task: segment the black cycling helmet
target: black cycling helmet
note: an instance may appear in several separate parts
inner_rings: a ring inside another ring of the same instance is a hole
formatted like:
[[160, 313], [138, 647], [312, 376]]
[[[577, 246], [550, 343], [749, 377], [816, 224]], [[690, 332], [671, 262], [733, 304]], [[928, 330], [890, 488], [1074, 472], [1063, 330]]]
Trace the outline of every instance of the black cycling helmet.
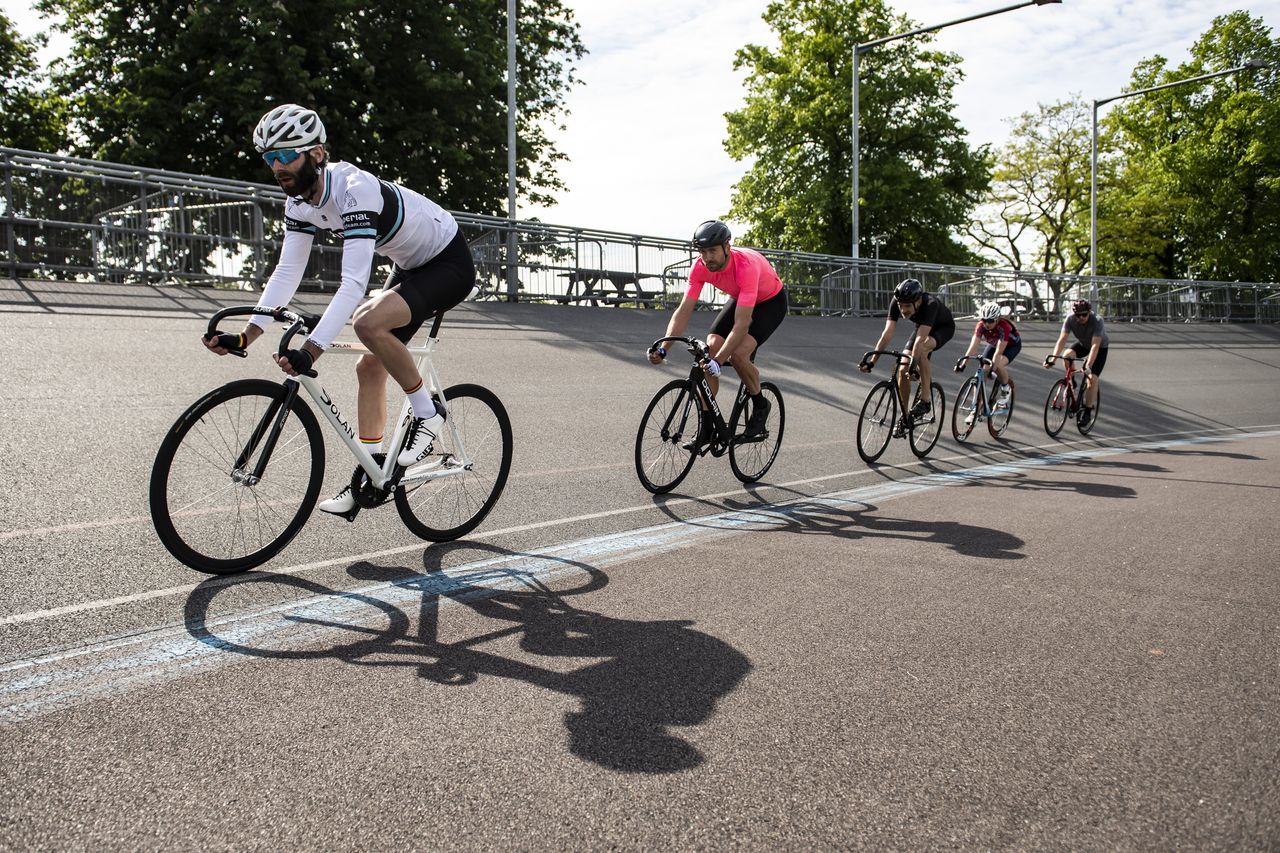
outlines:
[[923, 287], [919, 281], [912, 278], [908, 278], [899, 283], [894, 291], [894, 297], [896, 301], [903, 302], [913, 302], [923, 294]]
[[1091, 310], [1091, 305], [1088, 300], [1080, 299], [1072, 302], [1072, 311], [1076, 314], [1088, 314]]
[[725, 244], [731, 240], [731, 233], [728, 227], [722, 222], [718, 220], [708, 220], [699, 225], [695, 231], [692, 240], [693, 248], [698, 249], [703, 249]]

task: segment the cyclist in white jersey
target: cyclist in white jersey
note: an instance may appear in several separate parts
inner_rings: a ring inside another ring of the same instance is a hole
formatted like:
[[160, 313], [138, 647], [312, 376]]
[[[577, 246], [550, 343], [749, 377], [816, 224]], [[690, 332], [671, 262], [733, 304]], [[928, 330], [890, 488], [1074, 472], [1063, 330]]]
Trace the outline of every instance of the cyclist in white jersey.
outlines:
[[[285, 233], [280, 259], [265, 286], [257, 305], [272, 308], [287, 305], [301, 282], [317, 230], [334, 231], [343, 240], [341, 284], [312, 333], [300, 348], [274, 355], [282, 370], [292, 376], [309, 369], [352, 317], [355, 334], [372, 353], [358, 359], [358, 425], [362, 443], [372, 452], [380, 452], [386, 423], [386, 378], [390, 373], [409, 398], [414, 418], [403, 448], [391, 448], [406, 467], [428, 456], [446, 416], [434, 403], [405, 345], [427, 319], [458, 304], [470, 294], [475, 282], [475, 269], [468, 245], [454, 217], [434, 202], [410, 189], [384, 181], [352, 164], [328, 160], [325, 129], [315, 111], [287, 103], [264, 114], [254, 131], [253, 142], [288, 197], [285, 207]], [[217, 333], [204, 339], [205, 346], [219, 355], [250, 345], [272, 321], [255, 315], [239, 335]], [[375, 253], [394, 262], [384, 289], [361, 305], [367, 291]], [[320, 510], [352, 519], [357, 509], [349, 487], [319, 506]]]

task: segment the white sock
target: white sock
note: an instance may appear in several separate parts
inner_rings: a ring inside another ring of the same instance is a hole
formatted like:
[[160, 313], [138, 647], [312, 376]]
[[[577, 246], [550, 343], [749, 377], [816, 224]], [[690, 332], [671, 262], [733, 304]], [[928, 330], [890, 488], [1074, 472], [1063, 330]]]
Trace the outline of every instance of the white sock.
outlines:
[[381, 453], [383, 440], [381, 436], [377, 438], [372, 439], [361, 437], [360, 440], [361, 444], [365, 450], [372, 454]]
[[406, 392], [409, 401], [415, 418], [432, 418], [436, 412], [436, 408], [424, 383], [420, 383], [416, 389]]

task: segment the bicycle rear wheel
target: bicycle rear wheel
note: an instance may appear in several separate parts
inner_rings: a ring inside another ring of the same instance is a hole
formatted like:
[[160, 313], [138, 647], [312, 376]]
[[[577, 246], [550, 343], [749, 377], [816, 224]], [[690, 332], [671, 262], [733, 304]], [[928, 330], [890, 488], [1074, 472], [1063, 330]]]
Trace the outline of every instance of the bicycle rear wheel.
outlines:
[[980, 391], [977, 379], [971, 376], [962, 385], [958, 393], [955, 407], [951, 417], [951, 431], [955, 440], [962, 443], [967, 440], [975, 426], [982, 404], [980, 398]]
[[[1016, 397], [1016, 390], [1014, 382], [1010, 376], [1009, 387], [1009, 395], [1007, 399], [1007, 404], [1003, 409], [993, 403], [987, 423], [990, 435], [995, 439], [999, 439], [1007, 428], [1014, 409]], [[999, 400], [998, 381], [992, 396]]]
[[698, 434], [700, 414], [695, 395], [688, 380], [673, 380], [657, 392], [644, 412], [637, 434], [635, 446], [635, 464], [638, 477], [642, 485], [653, 494], [665, 493], [676, 487], [687, 475], [696, 457], [695, 452], [681, 447], [683, 443]]
[[763, 477], [773, 463], [780, 447], [785, 423], [785, 413], [782, 397], [777, 386], [769, 382], [761, 382], [761, 394], [770, 403], [770, 410], [765, 422], [765, 431], [761, 437], [745, 441], [741, 440], [752, 406], [750, 397], [745, 397], [741, 406], [735, 406], [730, 423], [731, 442], [729, 452], [730, 466], [736, 477], [743, 483], [752, 483]]
[[1058, 436], [1066, 422], [1070, 401], [1070, 395], [1068, 383], [1065, 379], [1059, 379], [1052, 387], [1046, 400], [1044, 412], [1044, 426], [1049, 437], [1054, 438]]
[[1095, 402], [1093, 407], [1092, 416], [1087, 423], [1084, 420], [1084, 410], [1083, 401], [1077, 413], [1077, 428], [1082, 435], [1089, 435], [1096, 424], [1100, 410], [1101, 396], [1101, 389], [1097, 388]]
[[280, 414], [287, 386], [260, 379], [232, 381], [201, 398], [178, 419], [161, 444], [152, 469], [149, 500], [152, 519], [159, 538], [172, 555], [192, 569], [213, 574], [230, 574], [257, 567], [275, 556], [301, 529], [318, 499], [324, 472], [323, 438], [315, 415], [296, 395], [282, 421], [281, 431], [260, 480], [252, 477], [268, 433]]
[[918, 457], [922, 458], [928, 454], [935, 445], [940, 435], [945, 418], [945, 394], [939, 383], [933, 381], [930, 388], [930, 398], [931, 410], [918, 419], [910, 419], [909, 424], [909, 442], [913, 453]]
[[478, 385], [462, 384], [444, 390], [446, 423], [429, 456], [420, 463], [405, 471], [394, 494], [395, 505], [404, 524], [420, 538], [437, 542], [451, 541], [469, 533], [483, 521], [501, 496], [510, 471], [513, 449], [512, 427], [504, 406], [494, 393]]
[[892, 383], [883, 380], [874, 385], [865, 400], [860, 413], [857, 428], [857, 448], [860, 456], [868, 464], [874, 463], [884, 452], [891, 438], [898, 411], [897, 391]]

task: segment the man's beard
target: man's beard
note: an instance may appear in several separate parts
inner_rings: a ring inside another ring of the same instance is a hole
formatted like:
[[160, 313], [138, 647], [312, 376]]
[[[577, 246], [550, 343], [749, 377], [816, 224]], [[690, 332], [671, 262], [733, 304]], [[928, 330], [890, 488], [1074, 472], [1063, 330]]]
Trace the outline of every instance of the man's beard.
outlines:
[[282, 187], [286, 192], [295, 197], [304, 198], [309, 195], [319, 176], [319, 171], [308, 155], [304, 154], [304, 164], [293, 178], [292, 187]]

